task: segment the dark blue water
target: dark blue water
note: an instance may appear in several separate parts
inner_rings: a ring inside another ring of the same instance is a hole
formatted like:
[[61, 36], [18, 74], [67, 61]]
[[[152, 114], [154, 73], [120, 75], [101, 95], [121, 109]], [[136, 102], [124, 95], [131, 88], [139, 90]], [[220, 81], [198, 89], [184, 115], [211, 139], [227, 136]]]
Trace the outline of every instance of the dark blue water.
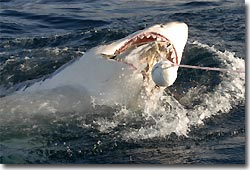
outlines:
[[[180, 69], [178, 78], [174, 85], [168, 89], [168, 93], [175, 93], [175, 97], [189, 112], [191, 121], [187, 136], [174, 133], [162, 133], [162, 129], [157, 129], [152, 137], [148, 136], [132, 135], [141, 128], [145, 130], [150, 122], [138, 113], [139, 117], [129, 114], [121, 122], [117, 114], [121, 112], [123, 106], [115, 108], [107, 106], [97, 106], [83, 113], [68, 112], [56, 113], [45, 112], [37, 114], [25, 105], [20, 105], [25, 112], [16, 112], [11, 109], [14, 102], [6, 100], [3, 95], [0, 99], [0, 137], [0, 159], [2, 164], [23, 163], [49, 163], [134, 164], [245, 164], [246, 143], [245, 126], [245, 105], [244, 90], [245, 86], [243, 78], [220, 73], [195, 70]], [[111, 42], [139, 30], [155, 24], [173, 21], [181, 21], [187, 23], [189, 27], [189, 38], [185, 49], [182, 63], [194, 65], [221, 67], [226, 63], [233, 66], [244, 63], [246, 57], [245, 42], [245, 6], [244, 1], [227, 0], [198, 1], [181, 0], [177, 1], [153, 0], [132, 1], [128, 0], [112, 0], [108, 1], [84, 0], [71, 1], [57, 0], [52, 1], [46, 0], [0, 0], [0, 90], [4, 91], [4, 89], [25, 81], [40, 78], [53, 72], [62, 65], [75, 58], [82, 56], [84, 52], [93, 47]], [[200, 113], [206, 113], [203, 123], [197, 123], [190, 111], [200, 109]], [[223, 92], [224, 96], [217, 96], [218, 92], [224, 89], [224, 85], [235, 87], [230, 91]], [[192, 96], [187, 100], [186, 96], [191, 92], [200, 87], [205, 87], [198, 90], [199, 97]], [[118, 121], [118, 125], [103, 130], [105, 121], [111, 124]], [[205, 103], [204, 98], [209, 99]]]

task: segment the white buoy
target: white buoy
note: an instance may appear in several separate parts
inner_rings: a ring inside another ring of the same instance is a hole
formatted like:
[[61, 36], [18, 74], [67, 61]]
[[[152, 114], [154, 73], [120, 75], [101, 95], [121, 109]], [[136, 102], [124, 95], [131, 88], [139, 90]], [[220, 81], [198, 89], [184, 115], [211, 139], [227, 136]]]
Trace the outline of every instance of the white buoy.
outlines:
[[177, 74], [178, 66], [174, 66], [172, 65], [173, 63], [167, 60], [165, 61], [161, 61], [155, 64], [153, 68], [151, 73], [153, 81], [154, 81], [156, 85], [161, 86], [167, 87], [172, 85], [175, 81], [177, 77]]

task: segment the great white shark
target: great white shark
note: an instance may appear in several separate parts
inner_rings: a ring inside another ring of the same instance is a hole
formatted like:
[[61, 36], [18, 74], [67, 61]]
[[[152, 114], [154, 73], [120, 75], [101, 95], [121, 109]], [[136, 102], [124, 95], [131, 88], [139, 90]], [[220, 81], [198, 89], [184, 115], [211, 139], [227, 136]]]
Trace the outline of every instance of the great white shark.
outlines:
[[137, 98], [139, 94], [144, 93], [147, 95], [154, 95], [155, 89], [164, 88], [172, 85], [175, 81], [177, 77], [178, 66], [173, 64], [180, 64], [182, 58], [182, 54], [188, 37], [188, 26], [182, 22], [171, 22], [164, 24], [158, 24], [136, 32], [124, 38], [107, 45], [102, 45], [88, 50], [83, 56], [64, 65], [54, 72], [53, 74], [46, 78], [38, 81], [34, 81], [17, 86], [11, 90], [12, 94], [21, 94], [30, 93], [38, 91], [62, 89], [66, 90], [75, 89], [80, 93], [84, 93], [90, 96], [99, 104], [128, 104], [132, 99]]

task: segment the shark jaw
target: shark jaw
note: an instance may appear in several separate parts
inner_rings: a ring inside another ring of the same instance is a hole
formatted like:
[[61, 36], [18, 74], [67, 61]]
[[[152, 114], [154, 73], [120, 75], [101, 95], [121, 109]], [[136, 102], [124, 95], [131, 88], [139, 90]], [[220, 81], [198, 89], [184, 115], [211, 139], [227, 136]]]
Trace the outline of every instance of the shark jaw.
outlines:
[[[156, 43], [162, 43], [160, 44], [167, 49], [171, 44], [170, 40], [169, 40], [165, 37], [162, 35], [155, 32], [143, 32], [133, 37], [126, 42], [125, 42], [123, 46], [122, 46], [118, 49], [115, 51], [114, 55], [118, 55], [122, 53], [132, 47], [135, 46], [135, 47], [140, 46], [140, 45], [149, 43], [154, 42], [157, 44], [155, 45], [161, 45], [159, 44]], [[173, 62], [178, 63], [178, 57], [175, 49], [173, 45], [173, 51], [167, 56], [167, 59]], [[174, 56], [170, 55], [172, 54], [172, 52], [174, 52]], [[174, 60], [175, 58], [175, 62]]]
[[177, 77], [178, 66], [174, 66], [174, 67], [170, 69], [171, 63], [176, 64], [180, 64], [182, 57], [183, 50], [187, 41], [188, 35], [188, 27], [185, 23], [179, 22], [170, 22], [172, 23], [162, 24], [156, 25], [143, 30], [139, 31], [113, 43], [102, 47], [100, 52], [104, 57], [125, 63], [132, 66], [133, 68], [137, 69], [143, 73], [144, 78], [153, 80], [157, 86], [164, 86], [166, 87], [172, 85]]

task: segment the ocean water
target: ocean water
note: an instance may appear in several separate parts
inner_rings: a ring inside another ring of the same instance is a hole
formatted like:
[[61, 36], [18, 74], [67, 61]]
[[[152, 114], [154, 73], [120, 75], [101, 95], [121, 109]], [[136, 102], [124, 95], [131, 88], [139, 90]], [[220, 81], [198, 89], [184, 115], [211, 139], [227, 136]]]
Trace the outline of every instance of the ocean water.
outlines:
[[[81, 57], [87, 51], [93, 47], [111, 42], [124, 37], [134, 32], [155, 24], [179, 21], [187, 23], [189, 27], [189, 38], [183, 54], [182, 64], [186, 64], [233, 69], [245, 69], [246, 47], [245, 38], [246, 28], [245, 6], [244, 1], [226, 0], [195, 1], [183, 0], [176, 1], [154, 0], [142, 0], [138, 1], [122, 0], [99, 1], [93, 0], [66, 1], [62, 0], [51, 1], [47, 0], [0, 0], [0, 138], [0, 160], [2, 164], [35, 164], [39, 163], [56, 164], [157, 164], [173, 165], [192, 164], [198, 165], [217, 164], [245, 164], [246, 160], [245, 87], [245, 74], [217, 72], [179, 68], [178, 77], [174, 85], [166, 89], [159, 102], [149, 101], [143, 109], [137, 110], [120, 105], [113, 106], [105, 105], [96, 105], [95, 100], [90, 103], [85, 102], [85, 96], [74, 91], [67, 93], [67, 89], [34, 94], [4, 96], [6, 89], [27, 81], [46, 77], [71, 60]], [[85, 105], [91, 105], [87, 110]], [[125, 95], [126, 91], [120, 95]]]

